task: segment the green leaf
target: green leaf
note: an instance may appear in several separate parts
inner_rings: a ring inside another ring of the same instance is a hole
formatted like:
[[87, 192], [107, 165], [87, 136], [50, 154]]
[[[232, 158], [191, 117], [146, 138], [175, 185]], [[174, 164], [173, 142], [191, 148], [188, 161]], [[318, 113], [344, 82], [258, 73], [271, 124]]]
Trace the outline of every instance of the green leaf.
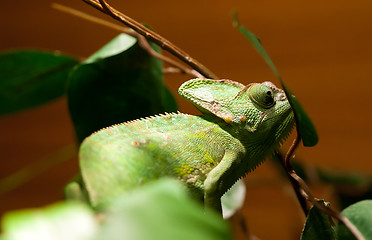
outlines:
[[[310, 210], [308, 215], [306, 219], [305, 227], [304, 228], [301, 236], [301, 240], [329, 240], [336, 239], [335, 236], [335, 232], [331, 225], [330, 221], [329, 216], [324, 213], [314, 206], [310, 209]], [[320, 201], [321, 204], [324, 204], [323, 201]]]
[[98, 227], [92, 212], [87, 206], [73, 202], [55, 204], [42, 209], [21, 210], [5, 214], [2, 221], [2, 227], [4, 234], [4, 239], [9, 240], [63, 240], [61, 239], [77, 240], [92, 239], [96, 232]]
[[[372, 200], [364, 200], [350, 206], [343, 210], [341, 213], [349, 219], [355, 226], [360, 232], [366, 240], [372, 239]], [[337, 232], [337, 236], [339, 240], [343, 240], [356, 239], [352, 234], [346, 227], [343, 223], [339, 223], [336, 230]]]
[[223, 219], [227, 219], [234, 215], [235, 212], [239, 210], [243, 206], [246, 194], [246, 189], [245, 185], [244, 180], [241, 179], [235, 183], [226, 193], [222, 196], [221, 201], [223, 213]]
[[25, 109], [40, 105], [62, 96], [65, 92], [67, 77], [70, 71], [78, 62], [76, 59], [56, 52], [52, 53], [33, 50], [19, 50], [7, 52], [0, 54], [0, 114], [8, 114]]
[[70, 77], [68, 93], [69, 108], [79, 141], [81, 141], [95, 131], [111, 125], [159, 113], [176, 111], [177, 109], [175, 101], [163, 83], [162, 62], [158, 59], [151, 56], [137, 44], [137, 40], [129, 35], [121, 34], [114, 39], [90, 57], [82, 64], [75, 68]]
[[242, 35], [246, 37], [252, 45], [265, 61], [276, 76], [279, 80], [281, 80], [281, 76], [280, 76], [279, 72], [269, 56], [261, 43], [260, 39], [256, 37], [253, 33], [240, 24], [238, 17], [237, 12], [234, 11], [232, 14], [233, 18], [233, 24], [242, 34]]
[[107, 44], [94, 53], [84, 61], [84, 64], [86, 64], [98, 62], [107, 58], [118, 55], [124, 51], [128, 50], [129, 49], [135, 45], [137, 41], [135, 38], [125, 34], [120, 34], [112, 40]]
[[233, 22], [235, 27], [249, 40], [252, 45], [258, 52], [268, 65], [272, 71], [276, 76], [279, 80], [282, 85], [285, 92], [292, 108], [294, 112], [296, 120], [297, 129], [303, 141], [304, 146], [312, 147], [316, 145], [318, 141], [318, 136], [315, 128], [310, 118], [306, 113], [299, 102], [289, 89], [284, 83], [276, 67], [271, 59], [265, 50], [259, 39], [250, 31], [240, 24], [236, 12], [233, 12]]
[[318, 136], [315, 128], [311, 120], [300, 103], [285, 84], [282, 80], [281, 83], [291, 105], [295, 115], [296, 121], [297, 130], [301, 137], [303, 142], [303, 145], [309, 147], [315, 146], [318, 142]]
[[106, 211], [105, 221], [101, 231], [96, 239], [114, 240], [119, 239], [144, 240], [162, 240], [166, 239], [189, 240], [223, 240], [231, 239], [230, 231], [228, 226], [217, 213], [206, 211], [205, 213], [202, 206], [190, 198], [184, 185], [173, 179], [162, 179], [157, 181], [147, 184], [140, 188], [119, 198]]

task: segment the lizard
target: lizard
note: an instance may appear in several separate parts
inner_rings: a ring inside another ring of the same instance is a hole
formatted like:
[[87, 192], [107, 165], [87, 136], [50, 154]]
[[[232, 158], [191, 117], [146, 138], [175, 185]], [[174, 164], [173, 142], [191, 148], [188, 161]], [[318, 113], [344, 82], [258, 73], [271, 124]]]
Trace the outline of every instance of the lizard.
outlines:
[[79, 160], [83, 181], [91, 203], [94, 207], [106, 203], [115, 197], [153, 180], [162, 177], [170, 177], [179, 179], [187, 186], [192, 196], [204, 202], [205, 206], [221, 212], [221, 205], [220, 198], [237, 181], [260, 165], [289, 135], [294, 125], [294, 115], [284, 91], [278, 88], [272, 82], [254, 83], [246, 85], [230, 80], [192, 79], [182, 84], [177, 92], [203, 113], [199, 116], [182, 113], [166, 113], [118, 124], [99, 130], [88, 137], [82, 142], [79, 152]]

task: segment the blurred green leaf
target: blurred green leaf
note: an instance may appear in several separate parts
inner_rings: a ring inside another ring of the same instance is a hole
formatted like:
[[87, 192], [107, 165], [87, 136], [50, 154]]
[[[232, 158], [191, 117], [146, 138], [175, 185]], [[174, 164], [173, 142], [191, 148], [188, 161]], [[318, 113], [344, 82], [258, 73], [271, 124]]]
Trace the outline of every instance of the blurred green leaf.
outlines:
[[265, 50], [259, 39], [251, 32], [239, 23], [238, 17], [236, 12], [233, 12], [233, 21], [234, 25], [250, 42], [253, 46], [258, 52], [265, 61], [281, 83], [290, 103], [295, 115], [297, 128], [300, 135], [303, 141], [304, 146], [312, 147], [316, 145], [318, 141], [318, 136], [315, 128], [310, 118], [306, 113], [296, 98], [285, 84], [280, 75], [279, 72], [271, 59]]
[[226, 193], [222, 196], [221, 201], [223, 213], [223, 219], [227, 219], [234, 215], [236, 211], [238, 211], [243, 206], [246, 194], [246, 187], [244, 182], [245, 181], [241, 179], [235, 183]]
[[46, 103], [61, 96], [65, 93], [67, 77], [70, 71], [78, 62], [76, 59], [56, 52], [52, 53], [33, 50], [19, 50], [7, 52], [0, 54], [0, 114], [8, 114], [25, 109]]
[[[171, 112], [177, 110], [176, 102], [163, 82], [162, 65], [161, 61], [151, 56], [137, 44], [137, 40], [130, 36], [124, 34], [120, 34], [105, 46], [90, 57], [83, 63], [74, 69], [70, 77], [68, 92], [69, 108], [79, 141], [81, 141], [95, 131], [111, 125], [147, 116], [165, 112]], [[155, 45], [151, 45], [156, 49]]]
[[92, 239], [96, 232], [98, 227], [93, 213], [87, 206], [73, 202], [55, 204], [42, 209], [21, 210], [5, 214], [2, 221], [2, 227], [4, 234], [4, 239], [9, 240], [73, 240], [85, 240]]
[[320, 167], [316, 167], [316, 170], [319, 180], [325, 183], [328, 183], [338, 185], [343, 185], [353, 187], [362, 187], [370, 183], [371, 179], [365, 175], [359, 172], [357, 172], [350, 170], [338, 170], [331, 168]]
[[[331, 225], [330, 221], [329, 216], [324, 213], [314, 206], [310, 209], [308, 216], [307, 214], [307, 216], [305, 226], [302, 233], [301, 238], [301, 240], [329, 240], [336, 239], [335, 234], [335, 232]], [[320, 201], [321, 204], [324, 204], [324, 201]]]
[[[360, 232], [366, 240], [372, 239], [372, 200], [364, 200], [350, 206], [343, 210], [341, 213], [349, 219], [355, 226]], [[339, 223], [336, 230], [337, 232], [337, 236], [339, 240], [345, 240], [356, 239], [352, 234], [346, 227], [343, 223]]]
[[358, 189], [352, 188], [351, 192], [349, 188], [342, 187], [338, 188], [335, 189], [335, 194], [338, 198], [338, 203], [341, 209], [345, 208], [357, 202], [367, 199], [372, 199], [372, 185], [368, 185], [365, 189]]
[[145, 185], [113, 200], [110, 204], [101, 209], [99, 215], [102, 222], [98, 225], [97, 218], [87, 205], [72, 201], [55, 204], [41, 209], [22, 210], [8, 213], [2, 218], [3, 240], [66, 240], [85, 240], [99, 239], [112, 240], [116, 239], [149, 240], [177, 239], [182, 240], [227, 240], [232, 239], [229, 225], [216, 213], [204, 209], [201, 204], [191, 199], [185, 186], [176, 180], [172, 179], [161, 179]]
[[[306, 182], [310, 182], [311, 184], [311, 180], [308, 179], [314, 175], [308, 176], [308, 172], [306, 168], [309, 166], [302, 165], [304, 164], [300, 161], [297, 161], [295, 157], [292, 161], [292, 166], [295, 171], [298, 175], [299, 176]], [[287, 175], [284, 176], [287, 177]]]
[[313, 167], [311, 171], [312, 174], [309, 177], [323, 184], [328, 184], [332, 185], [333, 189], [333, 194], [337, 200], [339, 208], [343, 209], [359, 201], [372, 198], [372, 175], [356, 171], [343, 169], [338, 169], [323, 167]]
[[[311, 184], [316, 183], [331, 185], [332, 187], [332, 194], [337, 202], [338, 208], [343, 209], [359, 201], [367, 199], [372, 199], [372, 175], [353, 170], [341, 169], [335, 169], [330, 167], [322, 166], [323, 167], [317, 166], [307, 165], [295, 158], [292, 162], [293, 168], [298, 175], [305, 181]], [[283, 176], [287, 178], [287, 173], [283, 170]], [[280, 169], [282, 170], [282, 165], [277, 164]], [[276, 163], [280, 160], [273, 162]]]
[[[352, 188], [357, 191], [365, 191], [372, 190], [372, 177], [370, 174], [366, 174], [362, 172], [348, 169], [336, 169], [331, 167], [323, 166], [318, 166], [310, 164], [306, 164], [299, 159], [295, 157], [292, 161], [293, 168], [298, 175], [305, 181], [310, 183], [314, 183], [331, 184], [337, 187], [343, 187]], [[278, 161], [274, 161], [275, 164], [282, 169], [282, 166], [278, 164], [280, 160], [275, 155], [272, 157]], [[287, 176], [285, 171], [283, 176]]]
[[[366, 199], [372, 199], [372, 175], [349, 169], [336, 169], [325, 166], [316, 166], [309, 164], [305, 164], [297, 158], [292, 160], [293, 170], [306, 182], [313, 184], [326, 184], [332, 186], [332, 192], [339, 208], [343, 209], [359, 201]], [[279, 164], [279, 160], [275, 154], [273, 158], [277, 161], [273, 161], [283, 174], [282, 176], [287, 178], [287, 172], [283, 171], [283, 167]]]
[[217, 213], [205, 211], [201, 205], [190, 198], [184, 185], [173, 179], [161, 179], [145, 185], [117, 199], [106, 211], [105, 221], [99, 234], [97, 239], [114, 240], [124, 239], [139, 240], [162, 240], [166, 239], [189, 240], [226, 240], [231, 239], [230, 231], [228, 226]]

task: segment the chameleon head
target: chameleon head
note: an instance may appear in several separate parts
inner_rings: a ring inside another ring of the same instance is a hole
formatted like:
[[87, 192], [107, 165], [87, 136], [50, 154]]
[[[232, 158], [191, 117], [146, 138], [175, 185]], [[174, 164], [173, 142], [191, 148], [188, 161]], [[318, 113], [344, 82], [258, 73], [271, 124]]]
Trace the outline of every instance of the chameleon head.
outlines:
[[182, 84], [179, 90], [179, 94], [187, 99], [202, 112], [207, 115], [213, 115], [218, 117], [232, 127], [231, 133], [235, 132], [238, 137], [250, 138], [254, 135], [256, 140], [266, 141], [270, 139], [271, 144], [280, 140], [288, 135], [293, 126], [294, 120], [293, 113], [284, 91], [278, 88], [272, 82], [254, 83], [246, 86], [235, 81], [227, 80], [192, 79]]

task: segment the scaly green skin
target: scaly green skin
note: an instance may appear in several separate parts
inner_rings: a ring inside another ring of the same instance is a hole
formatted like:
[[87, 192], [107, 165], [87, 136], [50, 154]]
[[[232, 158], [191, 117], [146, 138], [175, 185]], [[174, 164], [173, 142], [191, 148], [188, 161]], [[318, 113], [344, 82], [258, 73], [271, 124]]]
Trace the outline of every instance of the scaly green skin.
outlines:
[[203, 113], [200, 117], [179, 113], [165, 114], [137, 120], [116, 125], [103, 129], [86, 138], [81, 146], [79, 156], [83, 179], [91, 201], [94, 206], [104, 203], [117, 196], [149, 181], [165, 176], [175, 177], [186, 183], [193, 195], [197, 198], [204, 200], [206, 206], [219, 210], [221, 209], [220, 198], [236, 181], [259, 165], [289, 133], [294, 123], [293, 113], [283, 91], [277, 88], [270, 82], [245, 86], [239, 83], [228, 80], [213, 80], [193, 79], [183, 84], [179, 89], [179, 93], [197, 107]]

